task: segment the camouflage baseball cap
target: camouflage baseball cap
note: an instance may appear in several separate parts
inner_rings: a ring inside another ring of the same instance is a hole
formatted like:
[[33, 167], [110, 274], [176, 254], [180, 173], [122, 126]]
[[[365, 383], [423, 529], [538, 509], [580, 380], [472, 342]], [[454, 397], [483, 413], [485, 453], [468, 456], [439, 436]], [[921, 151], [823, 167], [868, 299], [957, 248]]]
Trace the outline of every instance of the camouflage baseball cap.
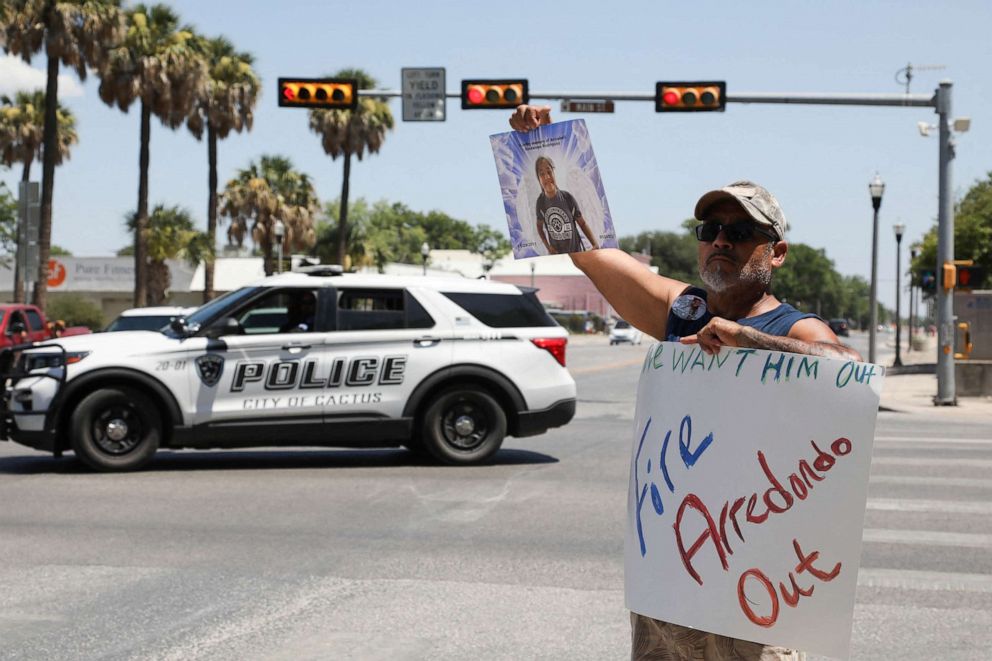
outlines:
[[698, 201], [695, 207], [694, 215], [697, 220], [705, 220], [704, 215], [715, 203], [727, 199], [735, 200], [758, 224], [772, 228], [780, 240], [784, 240], [788, 227], [788, 223], [776, 198], [765, 188], [751, 181], [741, 180], [733, 183], [725, 187], [705, 193]]

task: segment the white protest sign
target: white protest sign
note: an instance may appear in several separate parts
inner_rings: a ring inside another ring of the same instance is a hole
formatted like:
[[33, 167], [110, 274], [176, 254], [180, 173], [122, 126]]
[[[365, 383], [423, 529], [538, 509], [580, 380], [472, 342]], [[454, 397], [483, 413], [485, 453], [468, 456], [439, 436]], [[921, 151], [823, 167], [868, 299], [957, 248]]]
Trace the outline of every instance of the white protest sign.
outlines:
[[625, 590], [628, 609], [653, 618], [737, 638], [840, 657], [848, 654], [873, 438], [884, 368], [876, 365], [770, 351], [724, 347], [719, 355], [708, 356], [695, 346], [666, 342], [650, 347], [638, 386], [625, 543]]

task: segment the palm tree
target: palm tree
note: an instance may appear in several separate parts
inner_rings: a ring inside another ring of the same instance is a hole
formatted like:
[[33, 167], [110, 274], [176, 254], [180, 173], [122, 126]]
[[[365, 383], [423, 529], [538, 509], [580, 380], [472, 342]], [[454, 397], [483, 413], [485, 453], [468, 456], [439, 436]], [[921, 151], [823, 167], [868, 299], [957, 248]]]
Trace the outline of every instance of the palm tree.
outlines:
[[[384, 142], [386, 131], [394, 127], [394, 119], [385, 99], [360, 96], [356, 110], [326, 109], [314, 109], [309, 112], [310, 129], [321, 136], [324, 151], [334, 159], [340, 155], [344, 155], [344, 166], [340, 213], [338, 220], [339, 228], [337, 234], [337, 257], [339, 265], [344, 263], [347, 250], [346, 246], [349, 186], [351, 159], [353, 154], [361, 161], [366, 148], [370, 153], [377, 153]], [[374, 89], [377, 85], [375, 79], [361, 69], [347, 69], [338, 72], [334, 77], [357, 80], [359, 89]]]
[[[171, 276], [165, 260], [182, 259], [192, 266], [197, 266], [202, 260], [213, 258], [213, 245], [207, 234], [196, 230], [189, 210], [176, 206], [167, 207], [162, 204], [157, 204], [148, 217], [147, 242], [149, 279], [148, 288], [148, 305], [159, 305], [164, 303], [168, 289], [171, 285]], [[137, 222], [137, 213], [131, 213], [127, 219], [128, 228], [134, 232]]]
[[272, 254], [275, 238], [274, 228], [276, 220], [281, 220], [285, 227], [283, 250], [307, 250], [315, 244], [314, 215], [319, 203], [312, 183], [308, 175], [295, 171], [287, 157], [263, 155], [258, 164], [251, 162], [247, 168], [238, 171], [237, 176], [228, 183], [221, 198], [221, 214], [231, 219], [228, 242], [242, 247], [246, 233], [250, 231], [254, 243], [262, 249], [265, 273], [269, 276], [275, 269]]
[[58, 78], [60, 63], [74, 69], [81, 81], [86, 79], [87, 67], [99, 69], [104, 63], [108, 48], [119, 40], [123, 33], [123, 14], [120, 9], [120, 0], [4, 0], [0, 5], [0, 40], [6, 53], [17, 55], [29, 63], [33, 55], [44, 49], [47, 57], [45, 98], [54, 102], [45, 104], [42, 157], [42, 187], [39, 232], [39, 271], [32, 301], [44, 310], [47, 302], [47, 268], [50, 252], [54, 173], [57, 156], [58, 128], [57, 116]]
[[[231, 42], [221, 36], [205, 42], [204, 46], [208, 75], [203, 94], [194, 105], [193, 110], [187, 119], [187, 127], [199, 140], [205, 126], [207, 133], [209, 173], [208, 178], [208, 234], [212, 242], [216, 240], [217, 214], [217, 140], [226, 138], [231, 130], [239, 132], [252, 129], [253, 110], [260, 91], [260, 79], [252, 68], [253, 58], [252, 54], [236, 52]], [[207, 302], [214, 297], [214, 263], [212, 259], [205, 264], [205, 274], [203, 300]]]
[[[29, 182], [31, 167], [35, 159], [41, 159], [44, 132], [45, 94], [39, 90], [31, 92], [18, 92], [13, 100], [6, 96], [0, 97], [0, 163], [10, 167], [17, 163], [23, 164], [22, 181]], [[69, 158], [71, 147], [79, 141], [75, 129], [75, 119], [69, 110], [59, 104], [56, 111], [57, 119], [56, 166]], [[14, 302], [21, 303], [25, 301], [24, 273], [20, 270], [20, 257], [15, 262]], [[24, 248], [18, 241], [18, 254]], [[16, 237], [22, 233], [19, 226]]]
[[178, 16], [166, 5], [147, 6], [138, 4], [127, 12], [127, 30], [121, 43], [111, 50], [106, 63], [100, 71], [99, 96], [108, 105], [116, 105], [125, 113], [136, 99], [141, 102], [138, 203], [135, 227], [135, 281], [134, 306], [145, 306], [147, 297], [147, 261], [148, 189], [150, 118], [153, 113], [169, 128], [176, 129], [187, 119], [197, 98], [201, 97], [206, 77], [206, 66], [201, 56], [202, 50], [201, 41], [188, 26], [180, 26]]

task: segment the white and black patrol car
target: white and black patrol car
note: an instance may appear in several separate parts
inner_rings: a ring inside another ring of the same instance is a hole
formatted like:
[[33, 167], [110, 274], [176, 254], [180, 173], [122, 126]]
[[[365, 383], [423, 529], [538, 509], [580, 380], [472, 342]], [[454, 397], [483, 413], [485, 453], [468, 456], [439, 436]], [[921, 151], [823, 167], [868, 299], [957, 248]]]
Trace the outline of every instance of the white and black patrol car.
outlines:
[[23, 351], [6, 376], [0, 437], [59, 455], [69, 449], [92, 468], [109, 471], [138, 469], [148, 463], [159, 448], [221, 448], [263, 446], [409, 447], [447, 463], [476, 463], [493, 456], [506, 436], [532, 436], [569, 422], [574, 415], [576, 387], [564, 364], [567, 333], [544, 310], [532, 290], [492, 281], [448, 278], [339, 275], [324, 269], [273, 276], [215, 299], [161, 332], [143, 331], [107, 333], [64, 338]]

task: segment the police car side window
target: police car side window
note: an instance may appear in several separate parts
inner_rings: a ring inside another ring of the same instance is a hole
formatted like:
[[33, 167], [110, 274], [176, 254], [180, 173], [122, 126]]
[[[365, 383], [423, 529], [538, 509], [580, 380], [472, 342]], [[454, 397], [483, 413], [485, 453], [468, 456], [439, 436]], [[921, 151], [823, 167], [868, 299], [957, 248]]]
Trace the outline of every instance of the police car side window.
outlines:
[[293, 332], [310, 332], [317, 331], [316, 306], [317, 292], [310, 289], [295, 288], [276, 290], [269, 293], [237, 311], [233, 316], [239, 324], [243, 334], [250, 335], [271, 334]]
[[[344, 288], [338, 290], [337, 321], [337, 331], [404, 329], [408, 327], [419, 328], [428, 328], [434, 325], [433, 318], [403, 289], [350, 289]], [[408, 310], [412, 313], [414, 325], [409, 325], [407, 320]]]

